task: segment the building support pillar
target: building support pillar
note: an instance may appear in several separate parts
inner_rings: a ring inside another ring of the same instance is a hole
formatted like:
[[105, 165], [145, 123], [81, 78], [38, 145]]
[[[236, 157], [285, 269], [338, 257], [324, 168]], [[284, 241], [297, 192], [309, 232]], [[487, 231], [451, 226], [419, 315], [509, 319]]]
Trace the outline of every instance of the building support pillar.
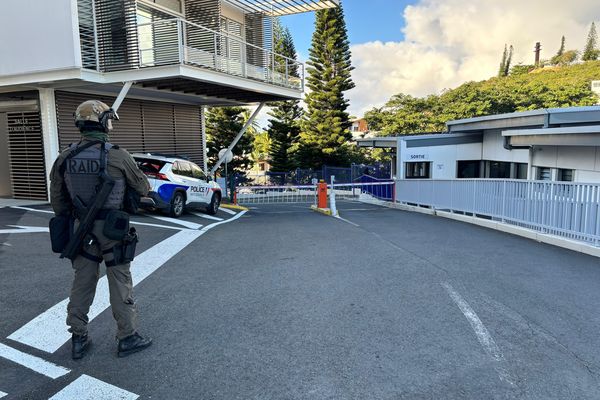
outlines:
[[44, 151], [46, 179], [49, 199], [50, 185], [50, 173], [54, 162], [58, 156], [60, 151], [59, 147], [58, 126], [56, 108], [55, 91], [51, 88], [39, 88], [40, 113], [42, 129], [42, 135]]
[[203, 154], [203, 168], [204, 172], [208, 177], [208, 153], [207, 149], [206, 130], [206, 109], [205, 105], [200, 107], [201, 129], [201, 135]]

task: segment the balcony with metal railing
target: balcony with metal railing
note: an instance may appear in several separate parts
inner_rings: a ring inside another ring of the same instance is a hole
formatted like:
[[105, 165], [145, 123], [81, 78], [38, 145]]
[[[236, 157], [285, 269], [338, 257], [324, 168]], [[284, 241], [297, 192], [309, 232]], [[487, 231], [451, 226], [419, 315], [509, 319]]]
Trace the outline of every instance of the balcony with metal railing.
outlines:
[[292, 59], [246, 42], [232, 35], [215, 31], [197, 24], [192, 23], [181, 18], [172, 18], [149, 23], [142, 23], [137, 25], [139, 54], [135, 58], [138, 63], [131, 68], [149, 68], [177, 64], [206, 69], [300, 91], [304, 90], [304, 65]]

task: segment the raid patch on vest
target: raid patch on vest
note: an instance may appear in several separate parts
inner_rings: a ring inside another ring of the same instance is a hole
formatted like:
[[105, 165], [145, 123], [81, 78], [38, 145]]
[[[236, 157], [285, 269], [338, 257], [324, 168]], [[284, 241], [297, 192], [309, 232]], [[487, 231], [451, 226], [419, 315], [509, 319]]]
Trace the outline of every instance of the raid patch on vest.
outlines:
[[67, 160], [67, 172], [71, 174], [98, 174], [100, 170], [100, 161], [92, 159], [78, 159], [75, 158]]

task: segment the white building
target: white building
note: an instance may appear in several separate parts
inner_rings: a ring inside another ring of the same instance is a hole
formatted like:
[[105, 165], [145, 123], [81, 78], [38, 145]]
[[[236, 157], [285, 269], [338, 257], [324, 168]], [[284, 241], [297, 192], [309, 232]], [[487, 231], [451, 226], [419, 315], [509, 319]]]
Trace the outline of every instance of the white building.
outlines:
[[[339, 0], [281, 0], [277, 2], [254, 0], [3, 0], [0, 16], [0, 147], [0, 197], [47, 199], [48, 172], [60, 149], [79, 138], [73, 122], [73, 113], [77, 105], [87, 99], [96, 98], [112, 104], [119, 93], [127, 95], [119, 110], [121, 121], [116, 124], [110, 140], [131, 151], [184, 154], [206, 168], [206, 149], [203, 131], [203, 106], [247, 105], [287, 99], [300, 99], [304, 86], [304, 65], [272, 52], [272, 20], [279, 16], [338, 6]], [[129, 91], [123, 90], [123, 82], [135, 82]]]
[[395, 155], [395, 165], [394, 176], [399, 179], [501, 178], [585, 182], [600, 182], [600, 106], [539, 110], [450, 121], [447, 123], [448, 133], [375, 138], [358, 140], [358, 146], [365, 147], [389, 148]]

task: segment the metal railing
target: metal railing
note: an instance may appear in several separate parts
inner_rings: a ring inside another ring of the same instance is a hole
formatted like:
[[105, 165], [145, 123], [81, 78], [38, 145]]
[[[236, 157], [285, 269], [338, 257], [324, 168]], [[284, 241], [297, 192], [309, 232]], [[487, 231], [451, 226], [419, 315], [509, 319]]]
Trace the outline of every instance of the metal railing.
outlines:
[[266, 204], [289, 203], [301, 203], [316, 204], [316, 185], [303, 185], [289, 186], [285, 186], [243, 186], [236, 188], [236, 199], [239, 204], [247, 205], [250, 204]]
[[[246, 205], [251, 204], [301, 203], [316, 204], [317, 189], [317, 185], [285, 185], [283, 186], [241, 186], [236, 188], [236, 198], [238, 203]], [[385, 182], [345, 183], [339, 184], [327, 185], [329, 198], [333, 193], [338, 200], [370, 200], [393, 201], [395, 187], [392, 181]]]
[[600, 184], [492, 179], [461, 179], [457, 180], [396, 180], [396, 198], [398, 202], [441, 210], [465, 213], [488, 218], [545, 233], [600, 246]]
[[299, 90], [304, 90], [304, 65], [292, 59], [246, 42], [230, 34], [217, 32], [197, 24], [192, 23], [181, 18], [172, 18], [149, 23], [138, 24], [139, 61], [139, 68], [178, 64], [189, 65], [202, 68], [206, 68], [224, 73]]

